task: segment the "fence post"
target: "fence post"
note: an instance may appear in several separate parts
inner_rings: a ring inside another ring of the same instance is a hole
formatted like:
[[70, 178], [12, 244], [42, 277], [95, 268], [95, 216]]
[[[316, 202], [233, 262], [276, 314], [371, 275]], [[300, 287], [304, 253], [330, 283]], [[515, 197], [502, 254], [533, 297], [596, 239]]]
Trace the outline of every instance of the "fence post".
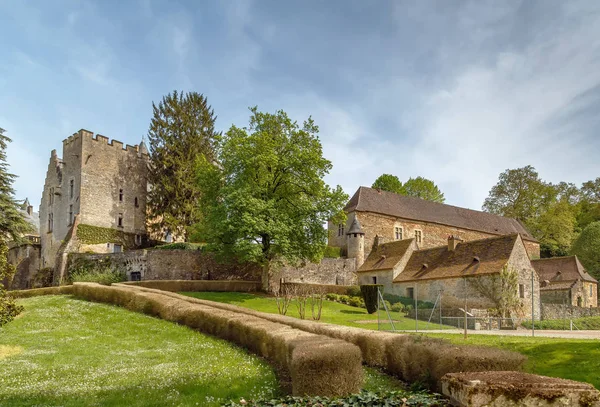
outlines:
[[535, 324], [534, 305], [534, 272], [532, 268], [531, 273], [531, 285], [532, 291], [531, 295], [532, 307], [532, 337], [536, 336], [535, 335]]

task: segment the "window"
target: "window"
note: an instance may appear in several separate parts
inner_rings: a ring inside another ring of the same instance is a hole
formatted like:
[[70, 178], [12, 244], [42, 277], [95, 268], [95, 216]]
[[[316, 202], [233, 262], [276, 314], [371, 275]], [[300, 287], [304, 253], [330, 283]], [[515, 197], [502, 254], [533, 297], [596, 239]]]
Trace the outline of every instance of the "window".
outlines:
[[139, 206], [138, 198], [136, 196], [134, 199], [134, 204], [135, 208], [138, 208]]
[[131, 281], [141, 281], [141, 272], [137, 271], [139, 272], [131, 272], [130, 277]]
[[338, 226], [338, 237], [344, 235], [344, 224], [340, 223]]
[[49, 195], [49, 205], [52, 205], [54, 201], [54, 188], [50, 188]]
[[120, 189], [119, 192], [119, 201], [122, 202], [123, 202], [123, 189]]
[[374, 276], [372, 278], [372, 284], [377, 284], [377, 278], [378, 277]]
[[416, 243], [421, 244], [422, 242], [422, 231], [420, 230], [415, 230], [415, 237]]
[[413, 299], [414, 299], [414, 289], [413, 287], [409, 287], [406, 289], [407, 297]]
[[135, 244], [139, 246], [141, 245], [142, 241], [141, 235], [137, 234], [135, 236]]
[[70, 180], [69, 187], [69, 196], [71, 200], [74, 196], [74, 180]]
[[118, 244], [114, 244], [113, 249], [113, 253], [118, 253], [122, 252], [122, 246]]
[[48, 232], [52, 232], [53, 228], [53, 215], [51, 212], [48, 216]]
[[68, 224], [69, 226], [73, 224], [73, 204], [69, 205], [69, 211]]
[[402, 227], [395, 227], [394, 232], [395, 240], [402, 240], [403, 238], [403, 231]]
[[123, 214], [121, 213], [119, 213], [117, 222], [118, 226], [119, 227], [123, 227]]
[[525, 298], [525, 289], [524, 284], [519, 284], [519, 298]]

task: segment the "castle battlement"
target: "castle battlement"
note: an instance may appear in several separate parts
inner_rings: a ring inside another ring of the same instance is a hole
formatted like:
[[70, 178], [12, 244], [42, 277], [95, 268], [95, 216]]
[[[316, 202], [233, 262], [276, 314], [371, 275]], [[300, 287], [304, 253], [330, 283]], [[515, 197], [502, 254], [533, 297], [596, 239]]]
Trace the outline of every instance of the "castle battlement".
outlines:
[[[111, 146], [123, 151], [125, 151], [130, 154], [139, 154], [139, 145], [129, 145], [115, 139], [111, 140], [107, 137], [100, 134], [95, 134], [92, 132], [84, 129], [80, 129], [80, 130], [67, 138], [68, 139], [63, 140], [63, 149], [70, 146], [73, 143], [79, 139], [87, 138], [93, 142], [98, 143], [106, 144], [107, 146]], [[146, 153], [142, 153], [143, 155], [147, 155]]]

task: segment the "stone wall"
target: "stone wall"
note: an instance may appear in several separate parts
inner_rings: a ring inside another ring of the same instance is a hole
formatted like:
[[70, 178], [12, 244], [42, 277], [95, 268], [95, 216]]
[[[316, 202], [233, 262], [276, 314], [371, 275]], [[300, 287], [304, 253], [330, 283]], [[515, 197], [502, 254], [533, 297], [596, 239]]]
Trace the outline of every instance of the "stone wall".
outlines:
[[272, 276], [271, 280], [273, 284], [277, 284], [281, 281], [288, 282], [335, 285], [353, 285], [357, 284], [355, 259], [335, 258], [324, 258], [319, 264], [311, 263], [306, 263], [305, 265], [297, 267], [291, 266], [286, 266]]
[[222, 264], [217, 262], [212, 255], [200, 251], [182, 250], [156, 250], [138, 250], [119, 253], [101, 254], [75, 253], [70, 254], [66, 274], [63, 279], [68, 279], [68, 269], [80, 259], [95, 261], [107, 260], [111, 267], [125, 270], [130, 281], [132, 272], [139, 272], [142, 280], [233, 280], [260, 281], [261, 268], [253, 264]]
[[[365, 233], [364, 247], [366, 259], [373, 247], [375, 236], [378, 235], [389, 241], [395, 239], [395, 227], [402, 227], [402, 239], [415, 237], [415, 231], [421, 231], [422, 240], [418, 248], [428, 248], [448, 245], [448, 235], [455, 235], [466, 241], [482, 239], [497, 236], [493, 234], [464, 229], [456, 227], [392, 217], [385, 215], [368, 212], [350, 212], [348, 216], [344, 230], [347, 231], [356, 215]], [[329, 221], [329, 245], [347, 249], [346, 235], [339, 236], [338, 225]], [[530, 258], [540, 258], [539, 244], [534, 242], [526, 241], [525, 246]]]
[[569, 305], [553, 304], [542, 303], [541, 310], [541, 314], [542, 320], [557, 319], [568, 319], [592, 316], [600, 316], [600, 308], [594, 308], [578, 307]]
[[14, 265], [16, 268], [16, 272], [12, 279], [9, 283], [7, 288], [11, 290], [15, 290], [32, 288], [32, 284], [40, 268], [40, 253], [41, 247], [37, 244], [32, 244], [26, 243], [17, 246], [11, 247], [7, 253], [8, 263]]

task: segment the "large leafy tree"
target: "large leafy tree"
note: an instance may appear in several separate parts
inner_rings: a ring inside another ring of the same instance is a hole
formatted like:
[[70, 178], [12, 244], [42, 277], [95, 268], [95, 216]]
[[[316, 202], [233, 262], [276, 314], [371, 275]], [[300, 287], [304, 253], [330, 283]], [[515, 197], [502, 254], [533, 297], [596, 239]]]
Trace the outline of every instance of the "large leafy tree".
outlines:
[[508, 169], [500, 174], [498, 183], [490, 190], [488, 198], [484, 199], [483, 210], [489, 212], [508, 217], [515, 218], [528, 224], [535, 219], [548, 208], [549, 204], [554, 201], [557, 193], [556, 189], [550, 184], [548, 184], [541, 180], [534, 167], [530, 166], [516, 169]]
[[216, 117], [205, 96], [196, 92], [182, 93], [175, 91], [163, 97], [157, 105], [153, 103], [153, 116], [148, 133], [150, 160], [148, 179], [151, 188], [148, 194], [148, 206], [152, 229], [160, 231], [166, 228], [176, 236], [180, 236], [187, 240], [190, 227], [198, 221], [198, 201], [201, 195], [201, 191], [196, 182], [196, 164], [199, 157], [203, 157], [211, 163], [215, 157], [215, 142], [219, 135], [215, 128]]
[[7, 296], [5, 289], [4, 291], [3, 281], [10, 280], [15, 270], [13, 266], [8, 263], [7, 258], [8, 249], [7, 242], [11, 240], [19, 240], [22, 236], [22, 234], [30, 231], [31, 227], [19, 210], [19, 205], [14, 198], [14, 190], [12, 185], [16, 176], [9, 173], [6, 152], [8, 144], [11, 140], [4, 134], [4, 130], [0, 128], [0, 326], [10, 321], [20, 312], [22, 308], [16, 305], [13, 299]]
[[592, 222], [585, 228], [574, 242], [571, 250], [571, 254], [577, 255], [579, 259], [590, 274], [592, 274], [596, 279], [600, 279], [600, 222]]
[[576, 227], [577, 223], [574, 211], [575, 207], [569, 203], [568, 199], [564, 199], [551, 204], [548, 209], [539, 216], [530, 222], [532, 234], [540, 241], [541, 257], [550, 257], [567, 255], [576, 236]]
[[323, 157], [321, 142], [318, 137], [318, 127], [310, 117], [301, 127], [281, 110], [273, 114], [260, 112], [253, 107], [248, 128], [231, 127], [218, 145], [217, 165], [204, 158], [198, 170], [198, 183], [203, 192], [199, 207], [203, 215], [196, 231], [208, 242], [208, 248], [223, 255], [245, 261], [257, 262], [263, 266], [263, 288], [268, 290], [268, 278], [273, 266], [280, 262], [294, 263], [304, 260], [318, 261], [322, 256], [326, 245], [327, 231], [323, 226], [327, 219], [339, 215], [348, 197], [339, 186], [333, 189], [328, 186], [322, 178], [332, 169], [332, 163]]
[[593, 222], [600, 221], [600, 177], [594, 180], [583, 183], [580, 193], [580, 199], [578, 205], [579, 212], [577, 216], [578, 226], [582, 229]]
[[444, 194], [439, 189], [437, 185], [432, 181], [423, 177], [419, 176], [415, 178], [411, 178], [403, 184], [404, 195], [415, 197], [444, 204], [445, 200]]
[[380, 189], [380, 190], [392, 192], [399, 194], [403, 194], [404, 191], [402, 183], [397, 176], [389, 174], [383, 174], [378, 177], [372, 185], [372, 188]]

